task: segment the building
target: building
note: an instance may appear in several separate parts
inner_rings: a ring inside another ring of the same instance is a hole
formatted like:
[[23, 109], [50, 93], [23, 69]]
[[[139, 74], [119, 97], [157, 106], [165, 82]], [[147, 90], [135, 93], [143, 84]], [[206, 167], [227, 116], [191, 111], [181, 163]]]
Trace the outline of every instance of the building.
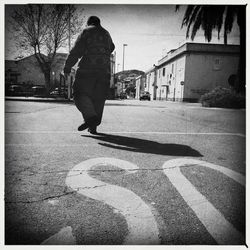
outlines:
[[[44, 75], [35, 56], [36, 55], [31, 55], [24, 58], [17, 60], [5, 60], [5, 85], [16, 84], [23, 84], [21, 85], [28, 84], [34, 86], [40, 85], [41, 86], [45, 86], [45, 80]], [[61, 73], [63, 70], [65, 62], [67, 58], [68, 53], [56, 53], [52, 66], [51, 73], [51, 89], [60, 86]], [[114, 76], [115, 62], [115, 56], [111, 54], [111, 80], [110, 84], [111, 94], [112, 98], [114, 95], [114, 79], [113, 74]], [[72, 71], [73, 73], [73, 79], [74, 77], [74, 73], [78, 65], [75, 65]]]
[[18, 71], [20, 74], [18, 78], [18, 81], [20, 84], [27, 83], [27, 82], [34, 85], [45, 85], [44, 75], [35, 56], [36, 55], [32, 55], [21, 59], [17, 61]]
[[111, 70], [109, 71], [111, 72], [110, 87], [108, 97], [108, 99], [114, 99], [115, 97], [115, 89], [116, 91], [115, 80], [114, 76], [115, 74], [115, 67], [116, 61], [115, 63], [116, 58], [116, 54], [114, 53], [115, 54], [111, 54], [110, 63]]
[[158, 86], [157, 85], [157, 67], [154, 65], [152, 68], [145, 72], [145, 78], [146, 76], [145, 82], [145, 86], [144, 91], [146, 91], [150, 93], [151, 99], [156, 100], [156, 94]]
[[17, 61], [11, 60], [5, 60], [5, 79], [6, 85], [15, 84], [18, 82], [18, 76], [20, 76], [20, 74], [18, 70]]
[[[26, 84], [28, 83], [32, 85], [45, 85], [45, 80], [44, 75], [35, 56], [36, 55], [31, 55], [18, 60], [6, 60], [5, 63], [5, 76], [6, 84]], [[58, 84], [60, 77], [60, 73], [62, 72], [63, 68], [67, 55], [68, 54], [62, 53], [57, 53], [55, 57], [54, 61], [52, 65], [52, 70], [51, 75], [52, 85], [57, 84]]]
[[139, 99], [140, 98], [140, 94], [145, 91], [145, 76], [143, 75], [139, 75], [139, 76], [135, 78], [135, 86], [136, 90], [135, 99]]
[[[239, 58], [239, 45], [208, 44], [196, 43], [186, 43], [178, 48], [170, 51], [167, 55], [158, 61], [157, 72], [157, 89], [156, 98], [160, 100], [185, 101], [198, 101], [201, 96], [218, 86], [229, 87], [228, 80], [230, 76], [237, 73]], [[147, 86], [149, 89], [149, 93], [152, 83], [152, 79], [150, 79]], [[150, 70], [152, 76], [152, 69], [151, 71]]]

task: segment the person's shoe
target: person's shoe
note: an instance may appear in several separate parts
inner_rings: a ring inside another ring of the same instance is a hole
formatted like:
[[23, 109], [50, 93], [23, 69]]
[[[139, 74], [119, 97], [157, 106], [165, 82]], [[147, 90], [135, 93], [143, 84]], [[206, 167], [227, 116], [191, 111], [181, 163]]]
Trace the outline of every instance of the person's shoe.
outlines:
[[89, 129], [88, 127], [88, 132], [90, 132], [90, 133], [95, 135], [98, 134], [97, 129], [96, 131], [96, 127], [90, 127]]
[[89, 127], [87, 123], [84, 123], [82, 124], [78, 127], [78, 131], [82, 131], [88, 128]]
[[96, 127], [97, 122], [98, 124], [98, 120], [96, 116], [92, 116], [94, 117], [91, 117], [78, 127], [78, 131], [82, 131], [88, 128], [96, 126], [94, 127]]

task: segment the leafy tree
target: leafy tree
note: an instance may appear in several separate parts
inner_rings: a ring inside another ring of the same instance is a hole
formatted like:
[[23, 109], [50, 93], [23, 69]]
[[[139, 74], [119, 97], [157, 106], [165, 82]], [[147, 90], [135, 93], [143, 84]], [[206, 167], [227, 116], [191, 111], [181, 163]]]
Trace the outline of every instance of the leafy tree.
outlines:
[[52, 65], [53, 63], [58, 49], [65, 46], [69, 36], [69, 31], [72, 37], [79, 32], [82, 20], [78, 16], [74, 5], [58, 4], [29, 4], [27, 5], [20, 5], [16, 7], [13, 12], [11, 26], [15, 32], [16, 40], [18, 48], [34, 54], [45, 78], [45, 83], [48, 91], [50, 87]]
[[[185, 26], [187, 27], [186, 33], [186, 37], [189, 38], [191, 28], [191, 37], [192, 41], [195, 37], [197, 32], [201, 27], [204, 31], [204, 35], [206, 40], [210, 42], [212, 38], [212, 34], [213, 30], [217, 30], [218, 34], [218, 38], [220, 38], [220, 33], [223, 27], [224, 30], [223, 35], [224, 39], [224, 43], [227, 44], [227, 39], [228, 35], [232, 30], [232, 28], [236, 20], [239, 27], [240, 33], [240, 57], [238, 69], [238, 77], [235, 88], [239, 92], [245, 92], [245, 86], [246, 80], [245, 76], [246, 72], [246, 6], [244, 5], [188, 5], [185, 12], [182, 23], [182, 27]], [[178, 4], [175, 9], [178, 10], [180, 6]]]

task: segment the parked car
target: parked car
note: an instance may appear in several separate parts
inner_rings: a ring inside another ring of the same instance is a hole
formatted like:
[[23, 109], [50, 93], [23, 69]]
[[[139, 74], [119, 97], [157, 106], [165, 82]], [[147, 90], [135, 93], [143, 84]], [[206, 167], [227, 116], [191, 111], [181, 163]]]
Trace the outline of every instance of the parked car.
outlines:
[[43, 86], [36, 86], [32, 87], [33, 96], [36, 97], [45, 97], [47, 94], [46, 88]]
[[23, 87], [20, 85], [10, 85], [6, 90], [6, 95], [9, 96], [19, 96], [23, 95]]
[[63, 86], [60, 90], [57, 86], [53, 91], [50, 92], [50, 96], [55, 97], [62, 96], [67, 97], [68, 91], [68, 89], [67, 88], [63, 88]]
[[139, 99], [142, 100], [146, 100], [150, 101], [150, 93], [148, 92], [145, 92], [141, 93], [141, 94]]
[[118, 98], [123, 99], [127, 99], [127, 94], [125, 93], [120, 93], [120, 96], [119, 94]]

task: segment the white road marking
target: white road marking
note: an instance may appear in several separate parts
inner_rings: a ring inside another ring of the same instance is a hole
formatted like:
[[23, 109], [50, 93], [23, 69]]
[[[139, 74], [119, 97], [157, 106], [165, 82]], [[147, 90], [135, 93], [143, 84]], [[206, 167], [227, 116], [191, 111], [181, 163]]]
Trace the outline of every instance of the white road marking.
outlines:
[[63, 228], [57, 233], [53, 235], [41, 243], [41, 245], [74, 245], [76, 244], [76, 240], [72, 233], [72, 228], [70, 226], [66, 226], [68, 227]]
[[166, 171], [164, 170], [170, 170], [174, 168], [178, 168], [183, 166], [192, 165], [198, 165], [210, 168], [218, 171], [226, 175], [242, 185], [245, 186], [246, 177], [241, 174], [229, 169], [225, 167], [214, 164], [208, 162], [190, 158], [176, 158], [178, 159], [173, 159], [165, 162], [163, 166], [164, 172]]
[[181, 166], [192, 165], [199, 165], [214, 169], [221, 172], [241, 184], [245, 186], [245, 177], [240, 174], [233, 171], [217, 165], [206, 162], [193, 159], [183, 158], [176, 159], [170, 160], [164, 163], [163, 168], [164, 172], [169, 179], [181, 195], [187, 204], [188, 204], [211, 235], [217, 242], [219, 244], [225, 245], [236, 244], [243, 244], [244, 240], [240, 232], [237, 231], [225, 218], [203, 195], [198, 192], [195, 188], [185, 177], [181, 172], [180, 169]]
[[80, 148], [85, 147], [93, 147], [100, 146], [97, 144], [64, 144], [56, 143], [58, 144], [53, 143], [51, 144], [35, 143], [25, 143], [27, 144], [23, 143], [19, 143], [13, 144], [13, 143], [11, 144], [5, 144], [5, 146], [10, 147], [19, 147], [17, 146], [26, 147], [57, 147], [55, 148], [62, 147], [82, 147]]
[[[100, 133], [108, 134], [112, 135], [113, 134], [147, 134], [166, 135], [202, 135], [221, 136], [233, 136], [246, 137], [246, 135], [241, 133], [229, 133], [209, 132], [197, 132], [199, 133], [193, 132], [177, 132], [151, 131], [101, 131]], [[33, 131], [35, 130], [27, 131], [14, 131], [8, 130], [4, 132], [6, 133], [27, 134], [78, 134], [85, 133], [89, 134], [88, 132], [68, 131]]]
[[68, 174], [66, 178], [66, 184], [79, 193], [90, 198], [101, 201], [113, 207], [115, 212], [119, 211], [125, 218], [127, 222], [129, 232], [125, 239], [123, 244], [127, 245], [134, 244], [138, 245], [151, 244], [160, 244], [159, 231], [154, 217], [149, 206], [139, 197], [131, 191], [124, 188], [102, 182], [93, 178], [88, 175], [87, 170], [90, 170], [94, 166], [103, 165], [101, 166], [110, 165], [115, 166], [125, 170], [136, 170], [139, 168], [130, 162], [112, 158], [96, 158], [94, 159], [87, 160], [75, 166]]
[[[114, 208], [114, 213], [121, 213], [125, 218], [127, 222], [129, 232], [122, 244], [129, 245], [160, 244], [159, 234], [159, 230], [149, 205], [145, 204], [143, 200], [131, 191], [124, 188], [108, 184], [90, 177], [87, 173], [95, 166], [115, 166], [125, 170], [127, 174], [136, 172], [139, 168], [135, 165], [127, 161], [111, 158], [103, 158], [105, 157], [87, 160], [75, 166], [68, 174], [66, 178], [66, 184], [77, 192], [90, 198], [104, 202]], [[180, 171], [180, 167], [191, 165], [198, 165], [210, 168], [220, 172], [231, 178], [245, 187], [245, 177], [234, 171], [218, 165], [199, 160], [188, 158], [177, 158], [165, 162], [163, 166], [163, 170], [166, 175], [186, 202], [194, 212], [198, 218], [218, 244], [225, 245], [243, 244], [244, 240], [242, 235], [231, 223], [227, 221], [225, 217], [200, 193], [195, 188]], [[77, 244], [73, 236], [71, 227], [67, 227], [62, 230], [45, 241], [41, 244], [49, 244], [53, 245], [60, 244]], [[155, 204], [153, 201], [151, 205]]]

